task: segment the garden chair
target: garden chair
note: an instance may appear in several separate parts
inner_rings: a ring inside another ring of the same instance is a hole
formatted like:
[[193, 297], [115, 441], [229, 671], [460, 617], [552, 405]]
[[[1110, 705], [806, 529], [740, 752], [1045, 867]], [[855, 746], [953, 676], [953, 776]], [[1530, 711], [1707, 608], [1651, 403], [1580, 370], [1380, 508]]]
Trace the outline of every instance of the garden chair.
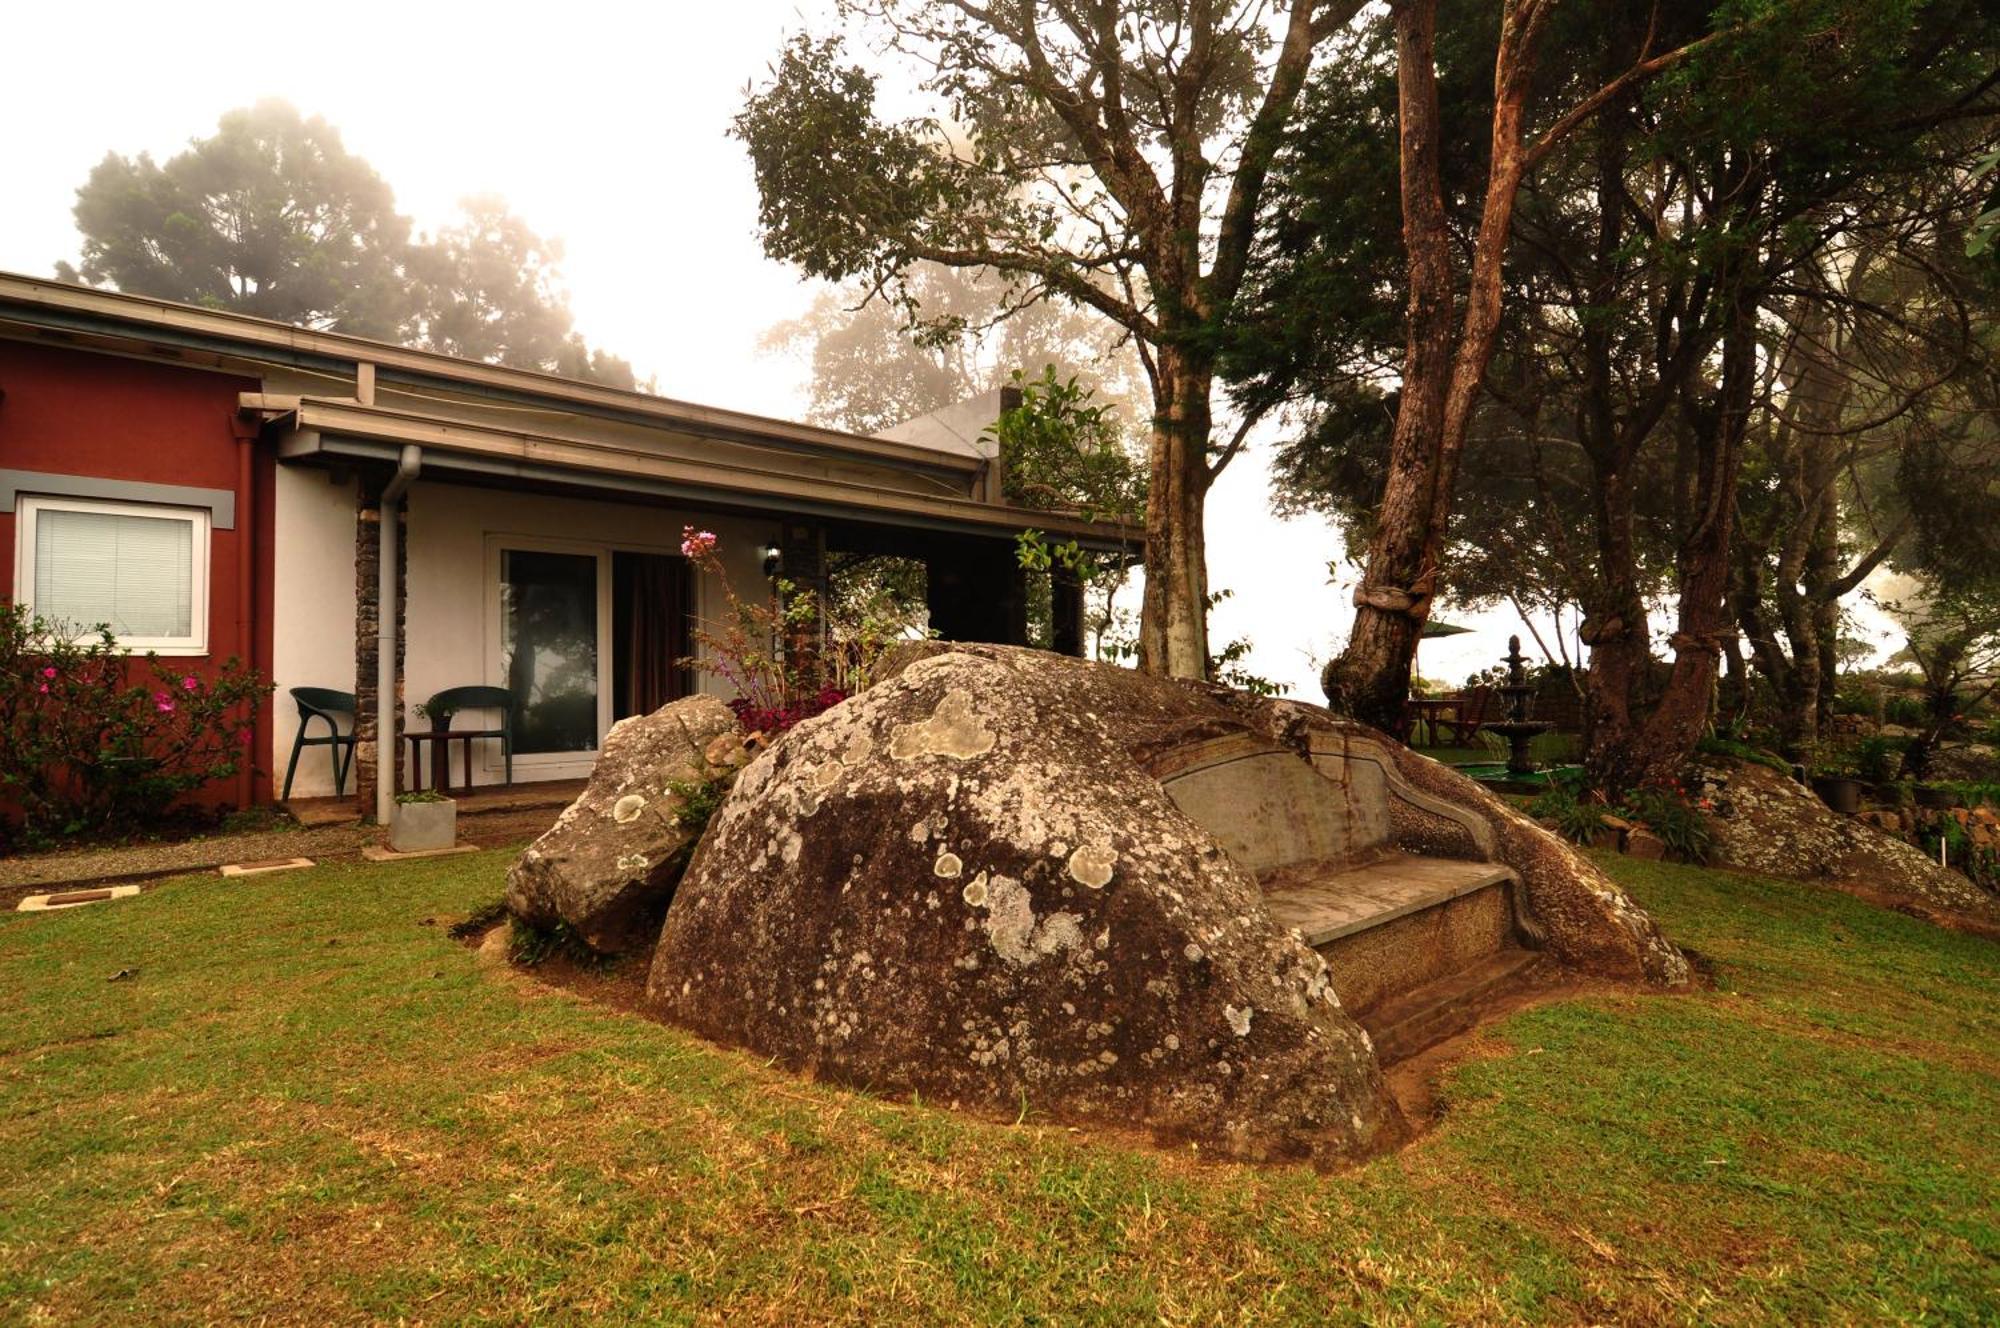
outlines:
[[[299, 721], [280, 800], [288, 801], [298, 762], [303, 748], [311, 746], [330, 747], [336, 788], [335, 797], [343, 796], [345, 778], [353, 763], [356, 741], [352, 728], [357, 702], [353, 694], [325, 688], [295, 686], [288, 691], [299, 709]], [[328, 730], [327, 736], [308, 737], [311, 723], [315, 719], [325, 720]], [[349, 730], [342, 732], [336, 715], [348, 716]]]
[[1491, 687], [1480, 685], [1463, 692], [1456, 713], [1448, 718], [1440, 718], [1438, 724], [1447, 730], [1450, 746], [1469, 746], [1487, 721], [1489, 711], [1494, 693]]
[[[474, 685], [450, 688], [433, 695], [424, 704], [423, 711], [432, 726], [429, 733], [406, 734], [413, 746], [414, 782], [421, 784], [421, 764], [414, 759], [414, 753], [426, 739], [435, 744], [433, 760], [455, 740], [461, 742], [465, 753], [465, 783], [468, 788], [472, 785], [471, 744], [476, 739], [498, 738], [502, 746], [505, 784], [512, 784], [512, 719], [516, 703], [513, 693], [505, 687]], [[499, 727], [456, 730], [451, 727], [457, 713], [470, 710], [499, 710]], [[440, 770], [448, 775], [448, 759], [446, 755]], [[434, 780], [441, 792], [446, 781], [441, 777]]]

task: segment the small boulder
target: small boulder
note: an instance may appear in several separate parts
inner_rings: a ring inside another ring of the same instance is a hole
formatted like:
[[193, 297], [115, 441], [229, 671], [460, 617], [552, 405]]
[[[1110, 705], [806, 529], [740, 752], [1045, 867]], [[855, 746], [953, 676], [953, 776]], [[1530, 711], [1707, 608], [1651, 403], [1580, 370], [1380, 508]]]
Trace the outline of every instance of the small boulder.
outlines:
[[534, 842], [510, 870], [504, 902], [509, 912], [527, 924], [545, 929], [563, 923], [594, 949], [609, 955], [650, 946], [690, 850], [690, 832], [678, 820], [684, 801], [673, 785], [696, 783], [732, 773], [747, 759], [737, 718], [719, 698], [699, 694], [617, 723], [609, 732], [586, 789], [547, 832]]
[[1625, 836], [1624, 851], [1627, 856], [1643, 860], [1663, 861], [1667, 854], [1667, 845], [1655, 833], [1645, 826], [1634, 826]]
[[1711, 818], [1718, 861], [1738, 868], [1810, 881], [1831, 880], [1862, 888], [1869, 893], [1966, 914], [1983, 921], [2000, 921], [2000, 900], [1963, 875], [1939, 866], [1935, 859], [1904, 840], [1881, 833], [1859, 820], [1832, 813], [1811, 791], [1783, 773], [1755, 763], [1713, 755], [1703, 758], [1704, 792], [1729, 812]]

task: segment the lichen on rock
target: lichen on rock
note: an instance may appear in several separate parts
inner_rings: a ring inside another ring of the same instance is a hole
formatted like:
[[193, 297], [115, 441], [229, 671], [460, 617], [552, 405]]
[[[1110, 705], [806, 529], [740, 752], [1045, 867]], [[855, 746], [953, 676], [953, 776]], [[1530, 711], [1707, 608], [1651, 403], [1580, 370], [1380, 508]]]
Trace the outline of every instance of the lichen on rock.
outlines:
[[614, 954], [651, 945], [689, 846], [689, 831], [678, 821], [682, 800], [672, 787], [728, 774], [747, 759], [739, 723], [724, 702], [710, 696], [694, 696], [619, 722], [606, 735], [600, 757], [584, 792], [510, 869], [504, 902], [511, 914], [532, 926], [547, 928], [562, 923], [598, 951]]
[[[1372, 1041], [1339, 1002], [1326, 958], [1272, 922], [1259, 879], [1171, 797], [1156, 771], [1159, 755], [1227, 735], [1255, 735], [1272, 760], [1311, 762], [1289, 740], [1339, 722], [1310, 707], [1287, 708], [1215, 689], [1016, 648], [925, 643], [908, 648], [875, 685], [787, 733], [747, 766], [711, 822], [663, 925], [647, 983], [650, 1008], [677, 1024], [806, 1072], [888, 1094], [908, 1093], [1013, 1117], [1024, 1104], [1055, 1119], [1136, 1125], [1245, 1157], [1352, 1155], [1396, 1131]], [[1573, 955], [1608, 975], [1667, 983], [1686, 980], [1685, 961], [1617, 888], [1522, 817], [1484, 806], [1453, 826], [1521, 865], [1560, 959]]]

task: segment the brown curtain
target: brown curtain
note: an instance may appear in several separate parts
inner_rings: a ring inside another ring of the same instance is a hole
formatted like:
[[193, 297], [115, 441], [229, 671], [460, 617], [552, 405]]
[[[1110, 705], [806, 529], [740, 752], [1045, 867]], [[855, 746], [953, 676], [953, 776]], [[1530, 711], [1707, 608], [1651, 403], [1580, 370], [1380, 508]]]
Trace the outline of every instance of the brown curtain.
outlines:
[[692, 652], [689, 628], [689, 572], [686, 559], [665, 555], [615, 554], [614, 588], [619, 598], [614, 610], [621, 639], [618, 643], [621, 678], [618, 698], [620, 717], [648, 713], [693, 691], [688, 670], [680, 662]]

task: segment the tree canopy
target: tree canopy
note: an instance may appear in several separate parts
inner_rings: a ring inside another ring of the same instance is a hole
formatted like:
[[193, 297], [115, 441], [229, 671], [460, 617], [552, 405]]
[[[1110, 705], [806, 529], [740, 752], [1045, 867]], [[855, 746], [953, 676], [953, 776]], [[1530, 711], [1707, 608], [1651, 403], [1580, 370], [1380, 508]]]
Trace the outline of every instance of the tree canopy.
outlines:
[[[1881, 5], [1861, 0], [1721, 6], [1713, 10], [1558, 6], [1546, 15], [1529, 95], [1544, 124], [1564, 124], [1563, 105], [1596, 107], [1524, 173], [1499, 286], [1493, 353], [1469, 410], [1464, 466], [1450, 487], [1434, 590], [1470, 602], [1501, 598], [1580, 610], [1591, 655], [1597, 745], [1625, 735], [1625, 767], [1682, 760], [1710, 717], [1715, 658], [1747, 645], [1802, 742], [1822, 723], [1839, 641], [1839, 602], [1881, 563], [1976, 549], [1992, 525], [1996, 455], [1989, 411], [1992, 295], [1965, 240], [1985, 188], [1974, 172], [1995, 123], [1996, 12], [1980, 0]], [[1393, 436], [1408, 401], [1405, 246], [1383, 198], [1395, 188], [1398, 79], [1394, 14], [1379, 15], [1356, 34], [1353, 58], [1323, 62], [1274, 170], [1267, 225], [1225, 364], [1243, 395], [1296, 421], [1278, 461], [1281, 503], [1330, 511], [1347, 523], [1350, 550], [1367, 548], [1382, 518]], [[1465, 185], [1488, 166], [1497, 34], [1491, 5], [1452, 0], [1438, 6], [1436, 146], [1450, 246], [1465, 254], [1477, 245], [1486, 197]], [[1677, 682], [1653, 664], [1649, 617], [1665, 602], [1678, 616], [1667, 645]], [[1689, 50], [1674, 69], [1618, 86], [1646, 50]]]
[[1200, 677], [1209, 670], [1203, 499], [1243, 436], [1217, 447], [1211, 437], [1216, 338], [1244, 280], [1270, 162], [1322, 40], [1351, 21], [1361, 0], [1298, 0], [1280, 12], [1258, 2], [1078, 6], [1034, 0], [841, 0], [835, 9], [845, 31], [906, 64], [937, 108], [931, 115], [897, 120], [879, 109], [879, 73], [851, 61], [842, 38], [801, 35], [780, 51], [769, 84], [753, 90], [735, 124], [755, 168], [765, 251], [823, 279], [860, 279], [926, 323], [907, 278], [919, 262], [988, 270], [1006, 276], [1017, 308], [1051, 295], [1104, 316], [1132, 336], [1153, 395], [1140, 662], [1154, 671]]
[[392, 189], [363, 159], [347, 151], [336, 128], [279, 100], [267, 100], [222, 115], [217, 131], [164, 162], [107, 153], [78, 191], [74, 213], [82, 238], [80, 264], [58, 263], [58, 276], [126, 291], [626, 387], [635, 385], [629, 363], [588, 346], [576, 332], [558, 274], [560, 245], [537, 236], [495, 196], [468, 199], [461, 220], [433, 237], [412, 237], [409, 220], [397, 212]]

